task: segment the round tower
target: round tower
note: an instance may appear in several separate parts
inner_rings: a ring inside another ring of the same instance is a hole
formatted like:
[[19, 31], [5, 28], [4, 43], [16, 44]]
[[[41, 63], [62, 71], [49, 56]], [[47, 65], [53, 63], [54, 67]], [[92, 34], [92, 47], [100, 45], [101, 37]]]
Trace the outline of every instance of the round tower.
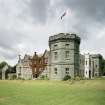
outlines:
[[75, 34], [63, 33], [59, 33], [59, 34], [52, 36], [49, 37], [49, 41], [50, 53], [50, 79], [54, 79], [59, 80], [63, 79], [65, 75], [69, 75], [73, 78], [78, 75], [79, 75], [79, 49], [80, 41], [80, 37], [79, 37]]

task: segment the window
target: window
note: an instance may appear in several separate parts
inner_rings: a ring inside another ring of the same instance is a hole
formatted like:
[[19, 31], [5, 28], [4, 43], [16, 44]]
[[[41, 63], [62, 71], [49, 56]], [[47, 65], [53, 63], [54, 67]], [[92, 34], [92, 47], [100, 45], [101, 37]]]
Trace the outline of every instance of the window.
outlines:
[[80, 65], [81, 63], [81, 58], [80, 60]]
[[97, 72], [96, 74], [95, 72], [95, 76], [98, 76]]
[[69, 56], [69, 51], [66, 51], [65, 53], [65, 57], [68, 58]]
[[92, 61], [93, 66], [94, 68], [94, 61]]
[[86, 60], [86, 64], [87, 66], [87, 62]]
[[56, 52], [54, 52], [54, 59], [57, 59], [58, 57], [58, 53]]
[[19, 67], [18, 72], [19, 77], [21, 74], [21, 67]]
[[65, 74], [69, 74], [69, 68], [65, 68]]
[[91, 61], [89, 61], [89, 65], [91, 66]]
[[58, 75], [57, 74], [57, 68], [54, 68], [54, 74]]
[[69, 44], [65, 44], [65, 47], [68, 48], [69, 48]]
[[86, 70], [86, 74], [87, 76], [87, 72]]
[[21, 73], [21, 67], [19, 67], [19, 73]]
[[74, 47], [76, 51], [79, 51], [79, 46], [78, 45], [80, 44], [75, 44]]
[[49, 63], [48, 62], [48, 58], [45, 58], [44, 61], [45, 64]]
[[54, 49], [57, 49], [58, 45], [56, 45], [58, 44], [54, 45]]

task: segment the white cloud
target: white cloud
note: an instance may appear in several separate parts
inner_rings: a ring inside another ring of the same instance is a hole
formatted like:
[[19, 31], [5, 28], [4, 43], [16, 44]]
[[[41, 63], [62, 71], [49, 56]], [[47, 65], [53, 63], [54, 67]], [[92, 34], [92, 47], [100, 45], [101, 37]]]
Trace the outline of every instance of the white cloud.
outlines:
[[[49, 36], [60, 32], [74, 32], [78, 34], [81, 38], [82, 39], [81, 48], [81, 52], [89, 52], [102, 53], [105, 58], [105, 53], [104, 49], [105, 49], [104, 43], [105, 39], [105, 29], [104, 24], [105, 18], [104, 13], [105, 9], [104, 7], [105, 3], [104, 0], [100, 0], [100, 2], [97, 0], [87, 1], [89, 0], [77, 0], [79, 1], [73, 0], [44, 0], [0, 0], [0, 56], [1, 60], [6, 60], [12, 64], [15, 64], [17, 59], [18, 54], [20, 53], [23, 55], [26, 53], [32, 54], [36, 51], [39, 52], [43, 52], [47, 47], [48, 49], [48, 40]], [[60, 17], [62, 14], [67, 8], [70, 12], [61, 22]]]

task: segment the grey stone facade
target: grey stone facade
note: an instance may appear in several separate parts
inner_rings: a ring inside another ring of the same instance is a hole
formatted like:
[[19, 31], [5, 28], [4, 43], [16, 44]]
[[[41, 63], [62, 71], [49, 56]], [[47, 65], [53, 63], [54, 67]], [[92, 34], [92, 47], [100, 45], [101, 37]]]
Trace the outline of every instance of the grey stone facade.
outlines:
[[[70, 75], [73, 79], [74, 78], [77, 76], [79, 76], [83, 78], [92, 78], [96, 76], [97, 77], [101, 76], [102, 58], [103, 57], [99, 54], [83, 54], [85, 55], [80, 54], [79, 50], [80, 42], [80, 37], [79, 37], [75, 34], [64, 33], [60, 33], [56, 35], [54, 35], [49, 37], [49, 46], [50, 50], [49, 51], [45, 50], [44, 54], [41, 55], [42, 56], [43, 56], [46, 61], [47, 59], [46, 66], [43, 70], [41, 69], [43, 68], [38, 69], [43, 72], [40, 73], [37, 78], [40, 79], [42, 75], [43, 76], [47, 76], [50, 80], [62, 80], [66, 75]], [[20, 59], [16, 67], [17, 78], [20, 77], [20, 78], [29, 79], [33, 79], [32, 69], [30, 66], [30, 59], [32, 59], [32, 56], [26, 55], [25, 56], [23, 59], [18, 58]], [[40, 57], [40, 55], [39, 55], [36, 56]]]
[[22, 60], [19, 56], [19, 60], [18, 63], [16, 67], [16, 70], [17, 78], [26, 79], [32, 79], [32, 70], [30, 66], [30, 57], [32, 56], [27, 55], [26, 54]]
[[50, 69], [49, 67], [50, 71], [50, 79], [54, 79], [59, 80], [63, 79], [65, 75], [69, 75], [73, 78], [78, 75], [79, 75], [79, 52], [80, 38], [75, 34], [62, 33], [52, 36], [50, 36], [49, 39], [50, 55]]
[[102, 55], [98, 54], [93, 54], [95, 55], [91, 55], [91, 59], [92, 59], [91, 63], [93, 71], [92, 77], [93, 76], [97, 77], [102, 76]]
[[47, 58], [46, 64], [48, 65], [44, 68], [43, 73], [42, 71], [38, 78], [39, 79], [43, 76], [47, 77], [49, 80], [50, 76], [50, 72], [49, 70], [50, 64], [50, 52], [46, 50], [45, 51], [43, 55], [46, 60]]
[[85, 57], [85, 63], [84, 68], [85, 66], [84, 73], [84, 77], [87, 78], [91, 78], [98, 77], [102, 75], [102, 56], [99, 54], [91, 54], [91, 56], [89, 53], [84, 55]]
[[84, 74], [85, 66], [84, 67], [85, 63], [85, 56], [81, 54], [80, 53], [80, 57], [79, 60], [80, 58], [79, 65], [79, 71], [80, 73], [79, 74], [81, 78], [84, 78]]

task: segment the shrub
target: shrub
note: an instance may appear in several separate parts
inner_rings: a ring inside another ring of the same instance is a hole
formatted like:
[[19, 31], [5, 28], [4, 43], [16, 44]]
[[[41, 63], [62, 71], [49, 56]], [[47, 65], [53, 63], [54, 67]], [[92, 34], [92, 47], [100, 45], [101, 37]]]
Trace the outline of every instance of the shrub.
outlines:
[[63, 79], [65, 81], [71, 79], [71, 76], [70, 75], [66, 75]]
[[77, 76], [74, 78], [74, 79], [78, 81], [81, 80], [81, 77]]
[[10, 76], [10, 80], [15, 80], [17, 77], [15, 74]]
[[40, 79], [45, 80], [49, 80], [47, 75], [42, 75], [40, 78]]
[[17, 80], [26, 80], [24, 78], [20, 77], [18, 77]]
[[44, 80], [45, 76], [43, 74], [40, 78], [43, 80]]
[[16, 74], [15, 76], [14, 74], [12, 78], [13, 78], [13, 80], [17, 78]]
[[16, 78], [19, 80], [21, 80], [21, 77]]

